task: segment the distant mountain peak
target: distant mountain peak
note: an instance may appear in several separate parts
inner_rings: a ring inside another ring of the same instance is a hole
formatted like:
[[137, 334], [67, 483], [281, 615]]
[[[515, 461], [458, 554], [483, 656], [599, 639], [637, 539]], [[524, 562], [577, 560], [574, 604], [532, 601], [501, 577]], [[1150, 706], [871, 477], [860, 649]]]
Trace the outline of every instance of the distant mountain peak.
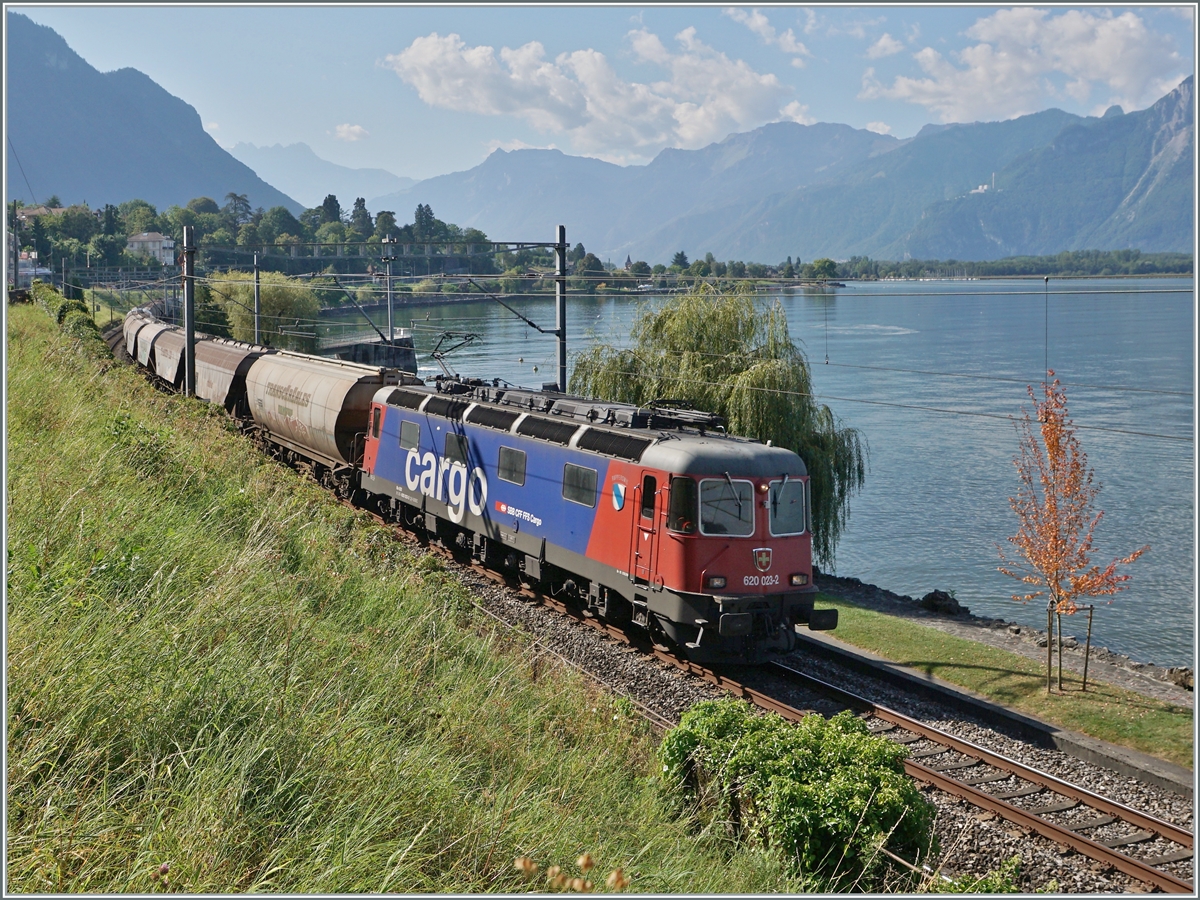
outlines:
[[279, 186], [310, 209], [319, 205], [328, 194], [334, 194], [344, 208], [349, 208], [357, 197], [371, 198], [380, 194], [405, 190], [416, 182], [412, 179], [399, 176], [382, 168], [358, 168], [340, 165], [321, 158], [308, 144], [301, 142], [260, 146], [247, 142], [239, 142], [230, 149], [231, 154], [267, 180]]
[[[71, 49], [60, 35], [16, 12], [6, 12], [7, 115], [8, 125], [8, 195], [25, 197], [32, 189], [43, 193], [39, 200], [56, 193], [65, 204], [88, 200], [94, 205], [143, 199], [162, 209], [201, 196], [223, 198], [229, 191], [247, 195], [255, 206], [283, 205], [298, 213], [303, 208], [230, 155], [204, 131], [198, 111], [136, 69], [124, 68], [102, 74]], [[47, 110], [53, 110], [53, 128], [48, 123]], [[63, 133], [79, 139], [63, 140]]]

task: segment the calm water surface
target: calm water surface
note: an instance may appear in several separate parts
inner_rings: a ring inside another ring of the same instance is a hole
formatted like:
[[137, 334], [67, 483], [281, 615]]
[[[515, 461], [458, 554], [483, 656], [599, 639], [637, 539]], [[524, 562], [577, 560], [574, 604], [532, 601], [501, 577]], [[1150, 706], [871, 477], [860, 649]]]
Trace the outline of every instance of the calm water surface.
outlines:
[[[870, 447], [870, 470], [864, 490], [852, 499], [850, 525], [837, 551], [836, 572], [917, 597], [937, 588], [951, 591], [974, 612], [1045, 628], [1044, 604], [1013, 602], [1020, 584], [997, 572], [997, 546], [1017, 529], [1008, 499], [1019, 487], [1013, 463], [1018, 437], [1011, 419], [1030, 403], [1025, 386], [1039, 383], [1047, 361], [1065, 385], [1079, 437], [1102, 488], [1097, 505], [1105, 514], [1096, 532], [1096, 561], [1104, 562], [1149, 543], [1151, 550], [1127, 570], [1133, 577], [1127, 590], [1098, 602], [1092, 641], [1144, 661], [1168, 665], [1193, 665], [1195, 636], [1194, 299], [1191, 279], [1133, 280], [1051, 280], [1048, 295], [1041, 281], [859, 283], [827, 293], [785, 292], [780, 295], [792, 333], [809, 356], [815, 389], [845, 425], [861, 429]], [[493, 302], [399, 310], [396, 323], [414, 326], [422, 375], [439, 371], [425, 354], [443, 330], [475, 332], [481, 339], [448, 357], [455, 371], [534, 387], [555, 378], [555, 340], [538, 334]], [[596, 340], [627, 345], [639, 300], [570, 297], [568, 308], [569, 350]], [[537, 300], [516, 307], [544, 328], [554, 327], [553, 300]], [[1064, 629], [1082, 638], [1087, 624], [1080, 615]]]

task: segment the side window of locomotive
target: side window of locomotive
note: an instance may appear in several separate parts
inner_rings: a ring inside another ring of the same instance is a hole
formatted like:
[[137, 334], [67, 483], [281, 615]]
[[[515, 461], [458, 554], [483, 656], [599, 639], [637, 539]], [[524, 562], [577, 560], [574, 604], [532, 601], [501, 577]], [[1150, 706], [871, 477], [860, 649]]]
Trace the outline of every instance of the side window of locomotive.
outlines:
[[656, 477], [648, 475], [643, 477], [641, 504], [641, 518], [653, 519], [655, 507], [657, 487]]
[[771, 482], [768, 501], [770, 533], [775, 536], [799, 534], [805, 530], [805, 486], [801, 480], [789, 480], [785, 482], [781, 480]]
[[526, 453], [521, 450], [501, 446], [499, 450], [498, 471], [498, 477], [502, 480], [521, 486], [525, 485], [526, 461]]
[[418, 449], [420, 441], [420, 425], [414, 422], [402, 421], [400, 431], [400, 448], [404, 450], [414, 450]]
[[468, 442], [466, 437], [452, 432], [448, 432], [445, 437], [445, 445], [444, 454], [446, 459], [452, 463], [459, 463], [466, 466], [468, 458]]
[[695, 533], [697, 525], [697, 485], [692, 479], [683, 477], [674, 477], [671, 482], [668, 509], [667, 528], [672, 531], [687, 534]]
[[570, 501], [594, 508], [596, 501], [597, 470], [570, 464], [565, 464], [564, 468], [562, 496]]
[[700, 483], [700, 525], [702, 534], [748, 536], [754, 532], [754, 516], [753, 487], [750, 482], [724, 479], [706, 479]]
[[372, 419], [371, 434], [372, 438], [378, 439], [380, 435], [380, 430], [382, 415], [382, 410], [378, 407], [374, 407], [372, 414]]

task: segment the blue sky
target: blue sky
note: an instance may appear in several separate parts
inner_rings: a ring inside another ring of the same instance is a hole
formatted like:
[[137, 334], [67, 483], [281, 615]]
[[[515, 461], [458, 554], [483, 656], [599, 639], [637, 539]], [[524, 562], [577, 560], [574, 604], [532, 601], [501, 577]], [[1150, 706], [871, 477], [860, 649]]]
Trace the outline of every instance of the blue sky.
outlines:
[[196, 108], [209, 132], [222, 146], [305, 142], [324, 158], [346, 166], [384, 168], [398, 175], [422, 178], [473, 167], [495, 148], [550, 147], [630, 165], [645, 163], [664, 147], [696, 148], [772, 121], [839, 122], [907, 138], [927, 123], [1003, 119], [1052, 107], [1094, 116], [1115, 102], [1128, 111], [1150, 105], [1195, 69], [1192, 7], [620, 6], [363, 6], [355, 7], [7, 6], [57, 31], [77, 53], [101, 71], [133, 66]]

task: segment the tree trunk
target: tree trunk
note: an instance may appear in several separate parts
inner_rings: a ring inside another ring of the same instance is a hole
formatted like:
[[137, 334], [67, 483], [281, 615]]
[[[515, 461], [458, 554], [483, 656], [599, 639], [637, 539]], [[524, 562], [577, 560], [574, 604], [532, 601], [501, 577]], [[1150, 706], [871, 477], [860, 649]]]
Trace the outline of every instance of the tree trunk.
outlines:
[[1047, 606], [1047, 683], [1047, 694], [1052, 693], [1053, 646], [1054, 632], [1054, 616], [1053, 618], [1054, 606], [1052, 599]]

